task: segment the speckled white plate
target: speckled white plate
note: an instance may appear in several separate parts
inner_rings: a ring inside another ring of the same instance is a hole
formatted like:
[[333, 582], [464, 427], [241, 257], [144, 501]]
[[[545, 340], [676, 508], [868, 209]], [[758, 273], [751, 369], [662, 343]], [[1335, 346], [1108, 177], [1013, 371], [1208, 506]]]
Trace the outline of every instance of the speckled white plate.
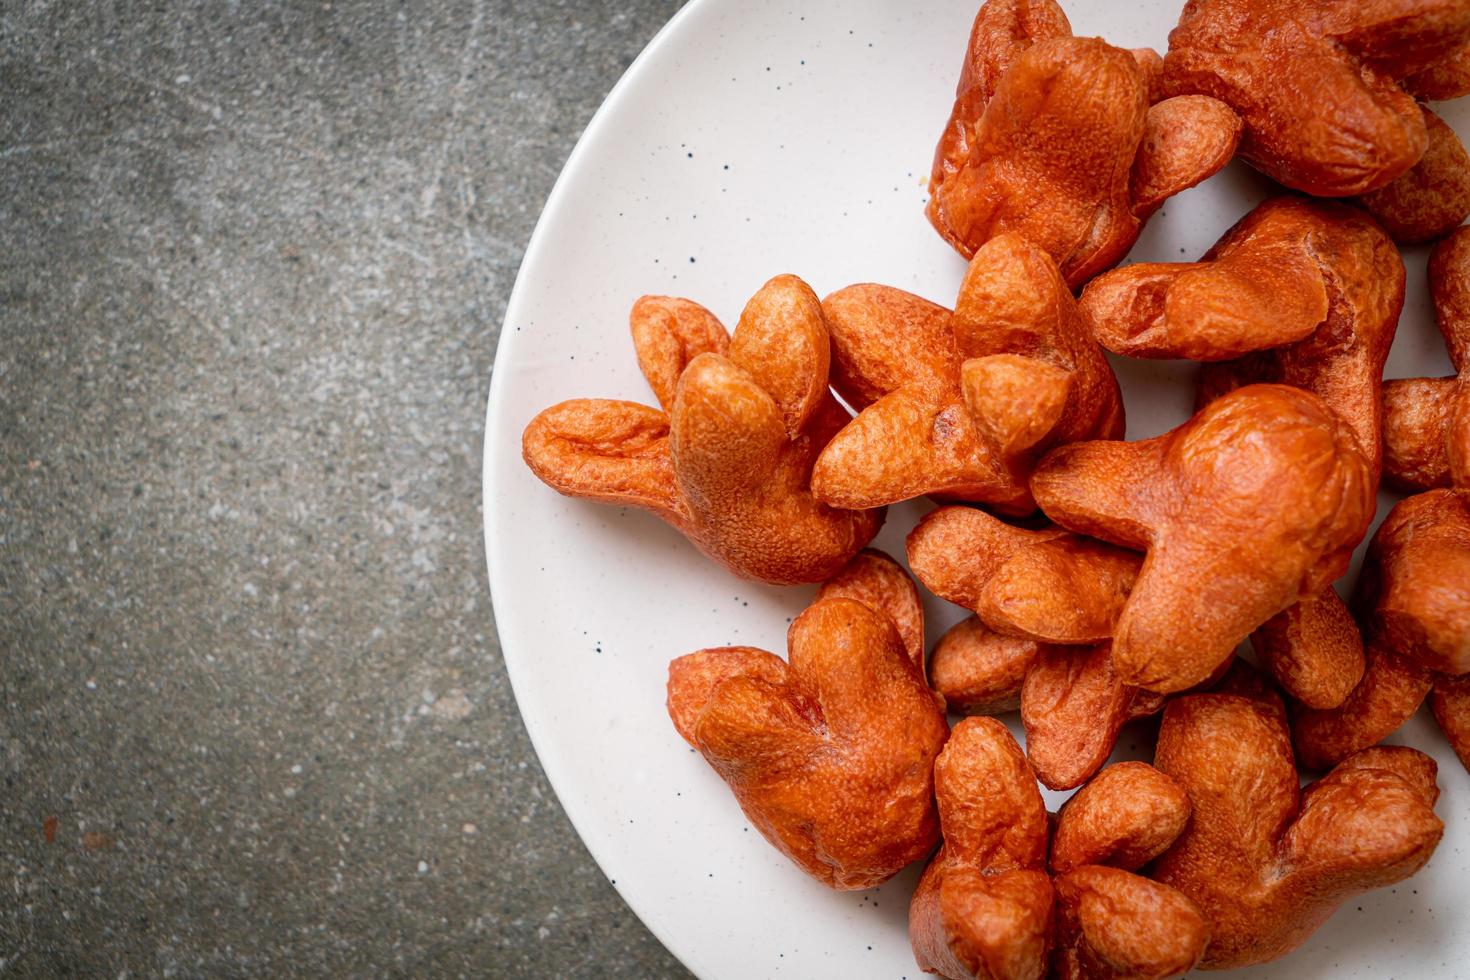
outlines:
[[[638, 294], [665, 293], [694, 297], [732, 325], [746, 299], [772, 274], [794, 271], [822, 294], [858, 280], [890, 283], [949, 304], [965, 265], [930, 229], [921, 214], [932, 147], [947, 115], [976, 0], [695, 0], [667, 25], [617, 85], [573, 152], [532, 239], [507, 313], [491, 386], [484, 471], [487, 550], [500, 640], [525, 722], [561, 802], [603, 870], [655, 934], [700, 977], [914, 977], [905, 911], [918, 867], [867, 893], [831, 893], [795, 869], [750, 828], [727, 789], [675, 734], [664, 711], [665, 665], [675, 656], [707, 646], [748, 643], [784, 654], [786, 623], [809, 602], [813, 588], [765, 588], [731, 578], [652, 516], [562, 498], [538, 482], [520, 461], [519, 434], [537, 410], [571, 396], [653, 400], [636, 366], [625, 317]], [[1294, 955], [1243, 977], [1464, 977], [1470, 960], [1470, 781], [1431, 722], [1420, 716], [1396, 738], [1430, 751], [1440, 762], [1447, 835], [1427, 869], [1406, 884], [1352, 901]], [[1174, 200], [1152, 220], [1131, 258], [1164, 261], [1196, 256], [1268, 191], [1268, 185], [1240, 163]], [[1115, 360], [1127, 400], [1129, 438], [1149, 437], [1182, 421], [1193, 398], [1187, 364]], [[1077, 34], [1104, 34], [1118, 46], [1165, 46], [1180, 0], [1071, 0], [1065, 4]], [[1426, 301], [1423, 248], [1406, 254], [1411, 292], [1387, 372], [1390, 377], [1449, 373]], [[893, 507], [877, 544], [896, 556], [921, 507]], [[959, 609], [931, 598], [929, 642], [961, 616]], [[1469, 107], [1447, 113], [1462, 135], [1470, 131]]]

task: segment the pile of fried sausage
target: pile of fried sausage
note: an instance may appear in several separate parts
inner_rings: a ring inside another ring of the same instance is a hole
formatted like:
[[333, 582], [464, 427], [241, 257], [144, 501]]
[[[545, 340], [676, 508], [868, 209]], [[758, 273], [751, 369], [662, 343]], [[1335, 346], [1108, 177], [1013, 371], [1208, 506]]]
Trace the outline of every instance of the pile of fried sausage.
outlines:
[[[631, 310], [633, 348], [660, 406], [583, 398], [547, 408], [524, 430], [523, 457], [540, 479], [563, 494], [652, 511], [734, 575], [775, 584], [822, 583], [814, 601], [790, 626], [787, 657], [744, 646], [698, 650], [669, 665], [667, 707], [675, 729], [723, 778], [751, 823], [798, 867], [834, 889], [872, 888], [915, 861], [928, 861], [910, 906], [910, 939], [920, 968], [952, 978], [1156, 978], [1263, 963], [1291, 953], [1349, 896], [1408, 878], [1429, 860], [1442, 836], [1435, 762], [1415, 748], [1379, 745], [1427, 700], [1449, 743], [1470, 768], [1470, 226], [1470, 153], [1424, 102], [1470, 94], [1470, 0], [1188, 0], [1164, 55], [1075, 36], [1055, 0], [987, 0], [973, 23], [953, 110], [936, 150], [926, 217], [969, 264], [951, 309], [887, 285], [853, 284], [822, 299], [791, 274], [766, 282], [730, 330], [689, 299], [643, 296]], [[1118, 264], [1161, 204], [1238, 157], [1285, 188], [1241, 218], [1198, 262]], [[1126, 442], [1123, 397], [1105, 354], [1201, 361], [1194, 417], [1157, 438]], [[1407, 280], [1397, 244], [1433, 242], [1428, 281], [1455, 377], [1382, 380]], [[923, 587], [973, 612], [926, 651], [921, 592], [900, 563], [867, 547], [890, 503], [928, 496], [940, 503], [907, 535], [907, 563]], [[1333, 589], [1374, 519], [1380, 480], [1406, 493], [1374, 534], [1350, 602]], [[1154, 763], [1107, 763], [1125, 722], [1160, 715]], [[1037, 783], [1077, 792], [1050, 816]], [[1020, 709], [1024, 750], [994, 714]], [[1258, 667], [1236, 657], [1247, 639]]]

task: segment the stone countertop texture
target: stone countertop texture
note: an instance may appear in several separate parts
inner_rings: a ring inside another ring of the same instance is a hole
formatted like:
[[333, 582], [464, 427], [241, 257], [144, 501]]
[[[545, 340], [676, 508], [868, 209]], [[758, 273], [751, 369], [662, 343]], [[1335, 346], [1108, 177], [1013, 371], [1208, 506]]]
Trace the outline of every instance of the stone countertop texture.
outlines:
[[501, 319], [532, 226], [572, 144], [620, 73], [678, 6], [677, 0], [490, 0], [88, 3], [5, 0], [0, 6], [0, 765], [0, 976], [438, 975], [659, 977], [685, 974], [619, 900], [564, 818], [526, 738], [497, 648], [482, 546], [480, 471], [485, 403]]

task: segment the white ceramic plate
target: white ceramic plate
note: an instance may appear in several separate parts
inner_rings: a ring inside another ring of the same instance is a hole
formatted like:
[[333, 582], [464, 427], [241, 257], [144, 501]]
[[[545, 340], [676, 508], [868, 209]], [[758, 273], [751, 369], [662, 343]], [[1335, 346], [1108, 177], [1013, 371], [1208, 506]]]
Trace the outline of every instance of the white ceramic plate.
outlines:
[[[520, 461], [520, 431], [539, 409], [580, 395], [654, 401], [636, 367], [625, 318], [633, 300], [642, 293], [685, 294], [733, 324], [747, 297], [776, 272], [797, 272], [821, 295], [853, 282], [878, 280], [950, 304], [965, 266], [923, 219], [924, 184], [935, 140], [945, 123], [976, 0], [695, 0], [666, 26], [617, 85], [571, 155], [531, 241], [505, 320], [490, 395], [484, 478], [487, 547], [500, 642], [526, 725], [561, 802], [602, 869], [653, 932], [700, 977], [914, 977], [905, 916], [917, 866], [870, 893], [833, 893], [800, 873], [750, 828], [727, 789], [673, 731], [663, 708], [667, 662], [702, 647], [741, 642], [784, 654], [784, 630], [815, 590], [755, 586], [727, 575], [652, 516], [563, 498], [539, 483]], [[1420, 715], [1398, 736], [1439, 759], [1447, 833], [1429, 868], [1405, 884], [1351, 901], [1299, 951], [1283, 961], [1239, 975], [1258, 977], [1462, 977], [1470, 960], [1470, 812], [1470, 780], [1432, 724]], [[1270, 190], [1266, 182], [1238, 163], [1154, 216], [1131, 259], [1193, 259]], [[1115, 360], [1127, 403], [1130, 439], [1152, 436], [1184, 420], [1193, 397], [1188, 364]], [[1164, 47], [1180, 0], [1072, 0], [1066, 5], [1077, 35], [1103, 34], [1116, 45]], [[1387, 376], [1450, 373], [1427, 303], [1423, 248], [1406, 253], [1411, 289]], [[897, 556], [921, 505], [893, 507], [877, 545]], [[929, 643], [963, 613], [930, 599]], [[1122, 751], [1148, 758], [1146, 738], [1125, 735]], [[1446, 106], [1451, 123], [1465, 135], [1470, 113]]]

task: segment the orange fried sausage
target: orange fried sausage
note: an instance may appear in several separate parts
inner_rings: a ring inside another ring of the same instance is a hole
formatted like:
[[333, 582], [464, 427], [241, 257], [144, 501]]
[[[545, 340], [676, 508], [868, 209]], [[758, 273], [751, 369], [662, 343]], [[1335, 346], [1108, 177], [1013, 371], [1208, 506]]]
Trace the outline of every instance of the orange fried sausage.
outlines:
[[1190, 817], [1185, 794], [1164, 775], [1141, 763], [1125, 763], [1105, 770], [1061, 810], [1048, 868], [1048, 817], [1029, 766], [1005, 727], [993, 719], [971, 718], [959, 723], [935, 765], [935, 785], [945, 842], [921, 878], [910, 905], [910, 938], [920, 968], [956, 980], [979, 979], [1172, 977], [1193, 967], [1205, 949], [1209, 931], [1198, 907], [1180, 892], [1131, 873], [1169, 846]]
[[818, 599], [794, 621], [788, 633], [789, 660], [749, 647], [714, 648], [679, 657], [669, 665], [667, 708], [676, 729], [728, 783], [746, 815], [767, 840], [809, 874], [834, 889], [860, 889], [875, 886], [933, 850], [939, 827], [933, 799], [933, 763], [949, 733], [941, 700], [928, 689], [923, 674], [889, 610], [904, 624], [923, 623], [916, 591], [894, 562], [878, 553], [865, 553], [839, 576], [832, 596]]
[[1169, 95], [1202, 94], [1217, 98], [1238, 112], [1246, 127], [1238, 150], [1244, 159], [1282, 184], [1319, 197], [1354, 196], [1382, 188], [1412, 168], [1424, 154], [1428, 141], [1424, 117], [1405, 83], [1419, 96], [1441, 98], [1470, 91], [1470, 75], [1462, 64], [1470, 34], [1470, 4], [1460, 0], [1189, 0], [1169, 38], [1161, 86]]
[[1002, 236], [987, 243], [972, 259], [953, 312], [903, 291], [869, 284], [851, 286], [828, 297], [822, 304], [831, 329], [835, 384], [839, 393], [861, 411], [822, 451], [813, 471], [812, 486], [817, 498], [833, 507], [865, 509], [929, 494], [988, 503], [1002, 512], [1020, 515], [1035, 509], [1026, 481], [1035, 462], [1048, 448], [1077, 439], [1119, 437], [1125, 424], [1118, 384], [1051, 259], [1040, 249], [1017, 236]]
[[664, 410], [622, 401], [578, 399], [547, 408], [528, 424], [522, 439], [523, 458], [540, 479], [562, 494], [648, 510], [678, 529], [704, 553], [740, 576], [781, 585], [820, 581], [835, 573], [878, 532], [884, 511], [835, 509], [815, 500], [810, 488], [811, 469], [820, 451], [849, 418], [827, 389], [830, 344], [821, 306], [809, 287], [795, 276], [778, 276], [767, 283], [746, 306], [732, 339], [709, 311], [687, 300], [645, 296], [634, 305], [630, 321], [640, 365]]
[[1227, 969], [1271, 961], [1297, 948], [1351, 895], [1401, 881], [1426, 864], [1443, 834], [1443, 824], [1432, 809], [1438, 795], [1434, 760], [1416, 750], [1400, 747], [1374, 748], [1352, 755], [1304, 791], [1299, 789], [1284, 708], [1276, 695], [1263, 692], [1195, 694], [1172, 700], [1165, 710], [1154, 765], [1184, 789], [1194, 810], [1186, 830], [1152, 866], [1151, 877], [1189, 896], [1201, 908], [1213, 934], [1200, 966], [1205, 969]]
[[1451, 486], [1470, 487], [1470, 228], [1461, 228], [1440, 242], [1432, 251], [1429, 266], [1429, 284], [1435, 306], [1437, 322], [1458, 377], [1391, 380], [1383, 385], [1385, 460], [1385, 478], [1405, 489], [1420, 490]]
[[1317, 397], [1299, 389], [1276, 385], [1250, 385], [1220, 397], [1170, 433], [1142, 442], [1079, 442], [1054, 450], [1035, 468], [1031, 488], [1046, 515], [1065, 528], [1148, 553], [1115, 628], [1111, 660], [1123, 683], [1169, 694], [1199, 684], [1230, 658], [1236, 645], [1265, 621], [1302, 598], [1316, 594], [1343, 572], [1352, 549], [1366, 531], [1374, 506], [1370, 468], [1349, 427]]
[[1293, 714], [1293, 739], [1303, 763], [1320, 769], [1393, 733], [1429, 695], [1437, 717], [1461, 760], [1470, 767], [1465, 691], [1470, 672], [1470, 490], [1440, 489], [1407, 498], [1394, 507], [1370, 543], [1354, 600], [1368, 652], [1368, 666], [1363, 678], [1340, 708], [1325, 710], [1302, 709]]
[[971, 34], [952, 112], [935, 152], [927, 214], [932, 225], [959, 252], [969, 258], [988, 240], [1002, 234], [1021, 234], [1049, 253], [1072, 288], [1119, 261], [1134, 244], [1148, 218], [1167, 198], [1207, 178], [1230, 161], [1241, 133], [1240, 119], [1213, 97], [1189, 96], [1150, 104], [1161, 63], [1153, 51], [1128, 52], [1096, 38], [1074, 38], [1063, 11], [1051, 0], [989, 0], [980, 8]]

